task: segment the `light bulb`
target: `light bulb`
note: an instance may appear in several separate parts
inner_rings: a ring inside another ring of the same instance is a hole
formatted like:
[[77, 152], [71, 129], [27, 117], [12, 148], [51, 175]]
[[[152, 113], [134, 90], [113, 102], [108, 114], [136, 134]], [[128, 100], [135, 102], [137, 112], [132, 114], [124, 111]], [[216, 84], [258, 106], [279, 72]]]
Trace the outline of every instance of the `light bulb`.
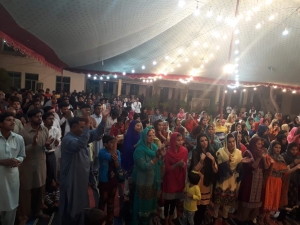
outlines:
[[235, 61], [238, 62], [239, 60], [238, 56], [236, 59], [235, 57]]
[[155, 78], [152, 80], [156, 81], [156, 78]]
[[291, 92], [294, 94], [297, 92], [294, 90]]
[[243, 89], [243, 92], [246, 92], [246, 89]]
[[162, 79], [162, 76], [159, 76], [159, 79]]
[[98, 79], [96, 78], [98, 77], [94, 76], [94, 80]]
[[285, 35], [286, 35], [290, 32], [286, 29], [286, 27], [282, 34]]
[[223, 69], [224, 73], [226, 74], [230, 74], [234, 71], [234, 67], [233, 64], [226, 64]]
[[135, 70], [133, 68], [131, 72], [134, 73], [135, 73]]
[[169, 58], [169, 56], [165, 56], [165, 59], [168, 60]]
[[153, 61], [153, 65], [156, 65], [158, 63], [155, 61]]
[[145, 69], [145, 66], [143, 64], [142, 69]]
[[234, 31], [234, 35], [235, 33], [236, 35], [240, 33], [239, 29], [237, 29]]
[[276, 87], [278, 86], [274, 86], [274, 89], [278, 88]]
[[178, 52], [180, 55], [183, 51], [184, 50], [180, 48], [178, 51]]
[[178, 6], [182, 8], [183, 7], [185, 6], [185, 1], [183, 0], [179, 0], [178, 5]]
[[207, 17], [211, 17], [213, 14], [214, 13], [210, 10], [209, 10], [206, 15]]
[[126, 75], [126, 72], [121, 73], [124, 75]]
[[188, 62], [190, 60], [187, 58], [185, 58], [185, 62]]
[[107, 79], [110, 79], [109, 75], [108, 77], [107, 75]]
[[145, 82], [145, 80], [142, 81]]
[[180, 67], [181, 65], [182, 64], [177, 64], [177, 67]]
[[272, 14], [269, 18], [269, 22], [270, 21], [274, 20], [275, 16], [273, 15]]
[[103, 77], [101, 75], [100, 80], [103, 80]]
[[239, 51], [237, 50], [235, 50], [235, 54], [239, 54]]
[[216, 50], [219, 50], [220, 48], [220, 46], [216, 46]]
[[88, 77], [91, 77], [91, 74], [88, 74]]
[[255, 27], [257, 28], [255, 29], [260, 29], [261, 27], [261, 23], [258, 23]]
[[117, 78], [117, 75], [115, 73], [114, 78]]
[[200, 14], [200, 9], [197, 8], [194, 13], [195, 16], [199, 16]]
[[146, 80], [147, 84], [149, 81], [150, 80]]
[[286, 89], [281, 90], [284, 92], [286, 92]]
[[236, 90], [235, 90], [232, 92], [236, 93]]
[[217, 21], [222, 21], [223, 18], [220, 14], [217, 18]]
[[172, 72], [174, 72], [174, 69], [172, 68], [169, 70]]
[[235, 40], [235, 44], [237, 45], [241, 42], [239, 40]]
[[223, 92], [227, 93], [229, 91], [226, 90]]
[[258, 89], [255, 87], [252, 89], [255, 91]]

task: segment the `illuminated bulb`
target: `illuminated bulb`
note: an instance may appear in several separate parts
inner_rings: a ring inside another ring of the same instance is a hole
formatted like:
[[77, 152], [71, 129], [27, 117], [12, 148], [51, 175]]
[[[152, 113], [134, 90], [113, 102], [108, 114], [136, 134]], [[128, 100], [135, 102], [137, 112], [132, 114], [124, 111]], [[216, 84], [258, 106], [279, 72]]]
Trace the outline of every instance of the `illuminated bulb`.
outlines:
[[205, 63], [209, 62], [208, 61], [208, 59], [205, 59]]
[[194, 56], [197, 56], [197, 52], [195, 50], [193, 53]]
[[201, 67], [202, 70], [204, 67], [203, 63], [200, 67]]
[[260, 29], [261, 27], [261, 23], [258, 23], [255, 27], [257, 28], [255, 29]]
[[145, 69], [145, 66], [143, 64], [142, 69]]
[[236, 90], [235, 90], [232, 92], [236, 93]]
[[222, 21], [222, 19], [223, 19], [221, 15], [220, 14], [217, 18], [217, 21]]
[[239, 54], [239, 51], [237, 50], [235, 50], [235, 54]]
[[165, 56], [165, 59], [168, 60], [169, 58], [169, 56]]
[[227, 35], [224, 35], [223, 38], [225, 41], [227, 39]]
[[197, 6], [197, 8], [194, 13], [195, 16], [199, 16], [200, 14], [200, 10]]
[[239, 60], [238, 56], [236, 59], [235, 57], [235, 61], [238, 62]]
[[286, 35], [290, 32], [286, 29], [286, 27], [282, 34], [285, 35]]
[[250, 21], [251, 20], [251, 16], [247, 16], [246, 19], [246, 21]]
[[220, 46], [216, 46], [216, 50], [219, 50], [220, 48]]
[[156, 65], [158, 63], [155, 61], [153, 61], [153, 65]]
[[284, 92], [286, 92], [286, 89], [281, 90]]
[[205, 42], [203, 45], [204, 48], [207, 48], [208, 46], [207, 42], [206, 44]]
[[237, 80], [235, 86], [238, 87], [239, 87], [239, 82]]
[[114, 78], [117, 78], [117, 75], [115, 73]]
[[108, 77], [107, 75], [107, 79], [110, 79], [109, 75]]
[[152, 80], [156, 81], [156, 78], [155, 78]]
[[223, 69], [224, 73], [227, 74], [231, 74], [234, 70], [234, 66], [231, 64], [226, 64]]
[[98, 79], [96, 78], [98, 77], [94, 76], [94, 80]]
[[174, 69], [172, 68], [169, 70], [172, 72], [174, 72]]
[[164, 73], [165, 77], [167, 74], [165, 71]]
[[246, 89], [243, 89], [243, 92], [246, 92]]
[[291, 92], [294, 94], [297, 92], [294, 90]]
[[210, 57], [210, 58], [214, 57], [214, 56], [211, 52]]
[[272, 0], [266, 0], [266, 3], [267, 5], [272, 3]]
[[199, 42], [198, 41], [194, 41], [194, 46], [198, 46], [199, 44]]
[[149, 81], [152, 82], [152, 79]]
[[179, 49], [178, 52], [180, 55], [183, 51], [183, 49]]
[[101, 75], [100, 80], [103, 80], [103, 77]]
[[149, 81], [150, 80], [146, 80], [147, 84]]
[[6, 43], [6, 40], [5, 40], [2, 42]]
[[235, 44], [239, 45], [238, 44], [241, 42], [239, 40], [235, 40]]
[[209, 10], [206, 15], [207, 17], [211, 17], [213, 14], [214, 13], [210, 10]]
[[179, 0], [178, 5], [178, 6], [182, 8], [183, 7], [185, 6], [185, 1], [183, 0]]
[[134, 73], [135, 73], [135, 70], [133, 68], [131, 72]]
[[185, 58], [185, 62], [188, 62], [190, 60], [187, 58]]
[[235, 73], [238, 73], [239, 72], [237, 68], [235, 71]]
[[255, 91], [258, 89], [255, 87], [252, 89]]
[[180, 67], [181, 65], [182, 64], [177, 64], [177, 67]]
[[126, 72], [121, 73], [124, 75], [126, 75]]
[[274, 86], [274, 89], [278, 88], [276, 87], [278, 86]]
[[162, 79], [162, 76], [159, 76], [159, 79]]
[[88, 74], [88, 77], [91, 77], [91, 74]]
[[142, 81], [145, 82], [145, 80]]
[[274, 20], [275, 16], [273, 15], [272, 14], [269, 18], [269, 22], [270, 21]]
[[234, 32], [234, 34], [239, 34], [240, 33], [239, 29], [236, 29]]
[[226, 90], [223, 92], [227, 93], [229, 91]]

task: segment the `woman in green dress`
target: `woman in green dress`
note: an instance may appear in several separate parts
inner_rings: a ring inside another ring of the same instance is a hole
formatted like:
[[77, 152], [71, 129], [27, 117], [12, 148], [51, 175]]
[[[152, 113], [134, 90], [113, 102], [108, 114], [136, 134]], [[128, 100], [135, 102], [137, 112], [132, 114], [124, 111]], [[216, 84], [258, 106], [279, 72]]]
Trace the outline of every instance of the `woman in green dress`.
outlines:
[[141, 225], [139, 224], [148, 225], [150, 222], [151, 218], [157, 214], [157, 206], [158, 194], [161, 188], [161, 167], [163, 163], [161, 159], [166, 153], [164, 146], [160, 149], [153, 143], [155, 136], [155, 132], [152, 127], [146, 127], [141, 134], [140, 140], [136, 149], [133, 156], [134, 160], [133, 181], [135, 185], [135, 191], [133, 211], [133, 225]]

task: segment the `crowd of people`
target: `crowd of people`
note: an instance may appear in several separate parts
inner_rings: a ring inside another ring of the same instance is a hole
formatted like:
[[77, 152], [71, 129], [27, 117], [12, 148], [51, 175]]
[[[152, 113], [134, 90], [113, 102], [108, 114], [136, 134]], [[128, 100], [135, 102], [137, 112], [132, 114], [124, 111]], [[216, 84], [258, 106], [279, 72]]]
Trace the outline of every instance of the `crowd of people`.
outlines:
[[[9, 94], [0, 90], [0, 208], [2, 225], [24, 225], [32, 217], [46, 219], [50, 217], [45, 213], [45, 209], [59, 210], [60, 224], [77, 225], [114, 224], [115, 198], [120, 183], [124, 183], [124, 202], [122, 218], [125, 224], [147, 225], [161, 217], [165, 225], [174, 225], [174, 218], [178, 217], [183, 224], [198, 225], [207, 223], [208, 212], [212, 211], [212, 223], [228, 224], [230, 213], [237, 224], [286, 224], [286, 216], [299, 208], [300, 162], [300, 127], [299, 116], [292, 121], [288, 115], [284, 116], [278, 112], [273, 116], [270, 112], [256, 111], [253, 106], [247, 115], [246, 107], [239, 111], [230, 107], [226, 108], [226, 119], [219, 115], [212, 116], [205, 112], [186, 112], [180, 108], [178, 114], [169, 113], [167, 117], [162, 116], [157, 107], [152, 115], [148, 115], [140, 100], [131, 96], [126, 98], [116, 97], [108, 100], [101, 94], [78, 92], [57, 94], [48, 90], [39, 90], [37, 94], [30, 91], [17, 92], [14, 88]], [[97, 209], [89, 208], [88, 187], [99, 191], [99, 201]]]

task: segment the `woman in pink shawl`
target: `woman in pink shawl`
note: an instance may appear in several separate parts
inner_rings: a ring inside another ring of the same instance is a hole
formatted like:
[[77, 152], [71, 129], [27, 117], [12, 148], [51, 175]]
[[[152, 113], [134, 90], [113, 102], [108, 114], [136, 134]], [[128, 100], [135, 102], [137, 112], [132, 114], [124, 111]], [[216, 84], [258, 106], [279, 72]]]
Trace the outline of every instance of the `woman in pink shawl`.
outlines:
[[299, 146], [300, 142], [299, 144], [300, 134], [300, 128], [298, 127], [294, 127], [289, 133], [287, 137], [288, 143], [292, 143], [293, 142], [297, 143]]
[[185, 114], [184, 109], [180, 108], [180, 110], [178, 114], [177, 113], [177, 118], [180, 118], [178, 119], [183, 120], [185, 118]]
[[165, 224], [173, 224], [172, 220], [174, 214], [174, 210], [178, 201], [184, 198], [183, 190], [185, 186], [186, 172], [186, 167], [188, 152], [186, 148], [182, 146], [182, 136], [179, 132], [175, 132], [171, 135], [170, 142], [170, 147], [166, 154], [165, 159], [165, 172], [163, 180], [163, 186], [162, 190], [163, 194], [163, 198], [165, 199], [164, 208]]

